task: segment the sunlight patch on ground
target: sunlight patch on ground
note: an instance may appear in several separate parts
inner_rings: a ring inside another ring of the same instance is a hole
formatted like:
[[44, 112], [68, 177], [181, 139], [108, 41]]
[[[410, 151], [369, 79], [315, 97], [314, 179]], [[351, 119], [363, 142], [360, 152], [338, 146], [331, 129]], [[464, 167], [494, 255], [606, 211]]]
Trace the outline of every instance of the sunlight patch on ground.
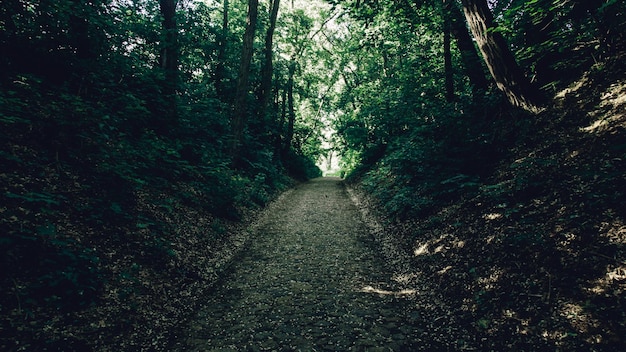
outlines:
[[598, 320], [592, 317], [590, 313], [586, 311], [585, 307], [579, 304], [571, 303], [567, 302], [562, 305], [561, 309], [560, 314], [568, 320], [573, 328], [579, 333], [586, 333], [600, 325]]
[[596, 295], [607, 295], [622, 296], [626, 288], [626, 264], [612, 264], [607, 266], [604, 277], [598, 279], [593, 282], [593, 286], [585, 289], [589, 292]]
[[559, 249], [559, 250], [570, 254], [574, 254], [572, 248], [572, 244], [579, 239], [579, 235], [576, 234], [571, 232], [564, 232], [559, 234], [560, 238], [560, 239], [557, 244], [558, 245], [557, 249]]
[[463, 248], [465, 245], [465, 241], [454, 238], [454, 240], [450, 234], [443, 234], [439, 238], [430, 240], [423, 243], [417, 243], [414, 248], [413, 253], [415, 257], [435, 253], [441, 253], [448, 250], [455, 248]]
[[613, 269], [608, 271], [605, 277], [607, 280], [612, 281], [626, 281], [626, 265], [622, 264]]
[[437, 270], [437, 274], [442, 275], [446, 274], [447, 272], [453, 268], [453, 266], [446, 266], [446, 267], [438, 271]]
[[[623, 252], [619, 252], [612, 255], [608, 255], [598, 250], [596, 251], [587, 251], [591, 255], [603, 258], [612, 261], [607, 264], [604, 276], [592, 282], [592, 286], [586, 288], [590, 293], [620, 296], [626, 291], [626, 259]], [[608, 240], [609, 243], [617, 245], [621, 247], [626, 244], [626, 226], [621, 218], [611, 222], [603, 222], [600, 228], [600, 235]], [[610, 214], [608, 215], [613, 217], [616, 215]]]
[[601, 101], [597, 109], [589, 113], [588, 116], [596, 120], [589, 125], [589, 126], [581, 128], [581, 131], [589, 133], [600, 133], [609, 131], [619, 126], [626, 127], [626, 83], [620, 82], [612, 85], [603, 92], [600, 97]]
[[429, 254], [429, 243], [426, 243], [419, 246], [414, 250], [414, 254], [415, 256], [419, 256], [427, 254]]
[[496, 288], [495, 284], [499, 282], [503, 272], [501, 269], [497, 268], [493, 268], [484, 276], [479, 278], [477, 281], [482, 287], [482, 289], [487, 290], [491, 290]]
[[586, 75], [581, 79], [569, 87], [557, 93], [555, 97], [558, 98], [565, 98], [565, 96], [573, 92], [575, 92], [587, 84], [588, 78], [588, 74], [584, 74]]
[[522, 335], [526, 335], [530, 333], [529, 328], [531, 320], [530, 318], [520, 318], [518, 313], [513, 310], [509, 309], [506, 309], [502, 311], [502, 316], [508, 319], [514, 320], [518, 322], [517, 327], [517, 333]]
[[489, 213], [484, 215], [483, 218], [488, 221], [495, 220], [501, 218], [503, 215], [500, 213]]
[[412, 289], [405, 289], [398, 291], [393, 291], [376, 288], [373, 287], [368, 285], [368, 286], [363, 287], [359, 292], [368, 293], [373, 293], [381, 295], [402, 296], [406, 296], [413, 295], [417, 294], [417, 291]]
[[392, 279], [396, 282], [400, 283], [401, 284], [407, 284], [416, 279], [419, 275], [415, 273], [410, 273], [408, 274], [398, 274], [394, 275]]
[[623, 221], [618, 219], [612, 223], [604, 222], [601, 227], [601, 232], [603, 233], [603, 237], [606, 237], [612, 243], [622, 245], [626, 245], [626, 226]]

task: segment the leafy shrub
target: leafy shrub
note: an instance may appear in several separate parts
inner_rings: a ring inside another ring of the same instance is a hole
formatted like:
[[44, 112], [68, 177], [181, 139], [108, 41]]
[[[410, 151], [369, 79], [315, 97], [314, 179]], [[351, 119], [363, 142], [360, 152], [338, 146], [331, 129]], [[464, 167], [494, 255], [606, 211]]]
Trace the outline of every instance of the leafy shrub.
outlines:
[[298, 154], [292, 151], [290, 151], [285, 158], [284, 164], [287, 171], [290, 175], [297, 179], [304, 180], [318, 177], [322, 176], [322, 172], [313, 160], [303, 155]]
[[[0, 250], [5, 256], [6, 268], [3, 272], [2, 279], [3, 283], [13, 282], [17, 301], [13, 302], [18, 305], [18, 309], [30, 310], [39, 305], [43, 305], [69, 311], [82, 308], [95, 302], [102, 285], [102, 276], [98, 270], [99, 259], [94, 252], [79, 245], [75, 240], [61, 236], [52, 224], [38, 228], [33, 232], [12, 232], [2, 237], [0, 241]], [[22, 278], [36, 278], [27, 286], [20, 286]]]

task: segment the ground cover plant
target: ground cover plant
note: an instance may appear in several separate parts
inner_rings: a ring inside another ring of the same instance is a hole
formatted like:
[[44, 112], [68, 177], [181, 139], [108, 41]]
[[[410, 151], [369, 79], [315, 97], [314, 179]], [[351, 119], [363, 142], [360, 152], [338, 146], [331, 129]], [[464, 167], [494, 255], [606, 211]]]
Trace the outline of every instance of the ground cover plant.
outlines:
[[[345, 177], [363, 211], [375, 217], [381, 255], [392, 265], [400, 256], [407, 284], [416, 279], [446, 307], [445, 321], [461, 324], [463, 333], [447, 347], [471, 346], [481, 350], [613, 350], [623, 345], [625, 264], [624, 183], [626, 176], [624, 34], [626, 5], [619, 1], [487, 0], [439, 1], [257, 1], [38, 1], [6, 0], [0, 6], [0, 251], [0, 350], [165, 350], [179, 343], [197, 306], [255, 239], [247, 229], [282, 191], [321, 175], [320, 164]], [[386, 240], [396, 249], [387, 252]]]

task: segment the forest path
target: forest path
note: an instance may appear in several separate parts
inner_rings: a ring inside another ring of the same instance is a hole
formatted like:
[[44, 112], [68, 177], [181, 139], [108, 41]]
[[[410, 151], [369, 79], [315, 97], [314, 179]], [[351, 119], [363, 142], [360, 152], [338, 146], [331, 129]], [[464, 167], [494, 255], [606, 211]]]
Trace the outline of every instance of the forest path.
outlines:
[[401, 288], [400, 280], [391, 273], [376, 250], [372, 237], [358, 210], [349, 197], [340, 179], [320, 178], [301, 185], [270, 206], [265, 217], [252, 235], [251, 243], [242, 257], [233, 267], [221, 286], [206, 300], [188, 331], [186, 351], [375, 351], [434, 350], [446, 343], [424, 331], [434, 322], [420, 311], [414, 298], [421, 292]]

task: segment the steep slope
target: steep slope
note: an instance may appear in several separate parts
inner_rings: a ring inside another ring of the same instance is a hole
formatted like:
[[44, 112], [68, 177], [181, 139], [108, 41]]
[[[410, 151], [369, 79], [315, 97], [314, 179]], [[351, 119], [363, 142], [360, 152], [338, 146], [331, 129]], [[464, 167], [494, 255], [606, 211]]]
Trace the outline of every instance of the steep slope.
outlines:
[[[518, 142], [492, 172], [479, 182], [458, 177], [457, 182], [442, 181], [440, 187], [461, 196], [450, 201], [436, 197], [419, 215], [402, 220], [387, 217], [387, 231], [395, 234], [412, 258], [416, 280], [429, 280], [437, 284], [451, 310], [448, 314], [457, 317], [474, 332], [481, 350], [571, 350], [612, 351], [623, 347], [626, 334], [625, 298], [626, 280], [626, 216], [623, 205], [626, 201], [626, 77], [619, 58], [595, 66], [567, 89], [556, 94], [553, 107], [533, 120], [528, 131], [517, 131]], [[433, 194], [414, 194], [412, 199], [433, 198]]]
[[225, 161], [203, 151], [203, 136], [183, 135], [178, 139], [159, 136], [148, 130], [133, 135], [116, 125], [107, 114], [109, 106], [44, 83], [35, 77], [21, 76], [0, 88], [0, 254], [0, 351], [28, 350], [69, 351], [101, 350], [103, 346], [115, 346], [126, 351], [151, 344], [163, 349], [182, 321], [186, 320], [203, 292], [214, 284], [220, 273], [242, 246], [245, 236], [241, 231], [259, 209], [292, 181], [279, 171], [266, 168], [251, 175], [231, 170]]

